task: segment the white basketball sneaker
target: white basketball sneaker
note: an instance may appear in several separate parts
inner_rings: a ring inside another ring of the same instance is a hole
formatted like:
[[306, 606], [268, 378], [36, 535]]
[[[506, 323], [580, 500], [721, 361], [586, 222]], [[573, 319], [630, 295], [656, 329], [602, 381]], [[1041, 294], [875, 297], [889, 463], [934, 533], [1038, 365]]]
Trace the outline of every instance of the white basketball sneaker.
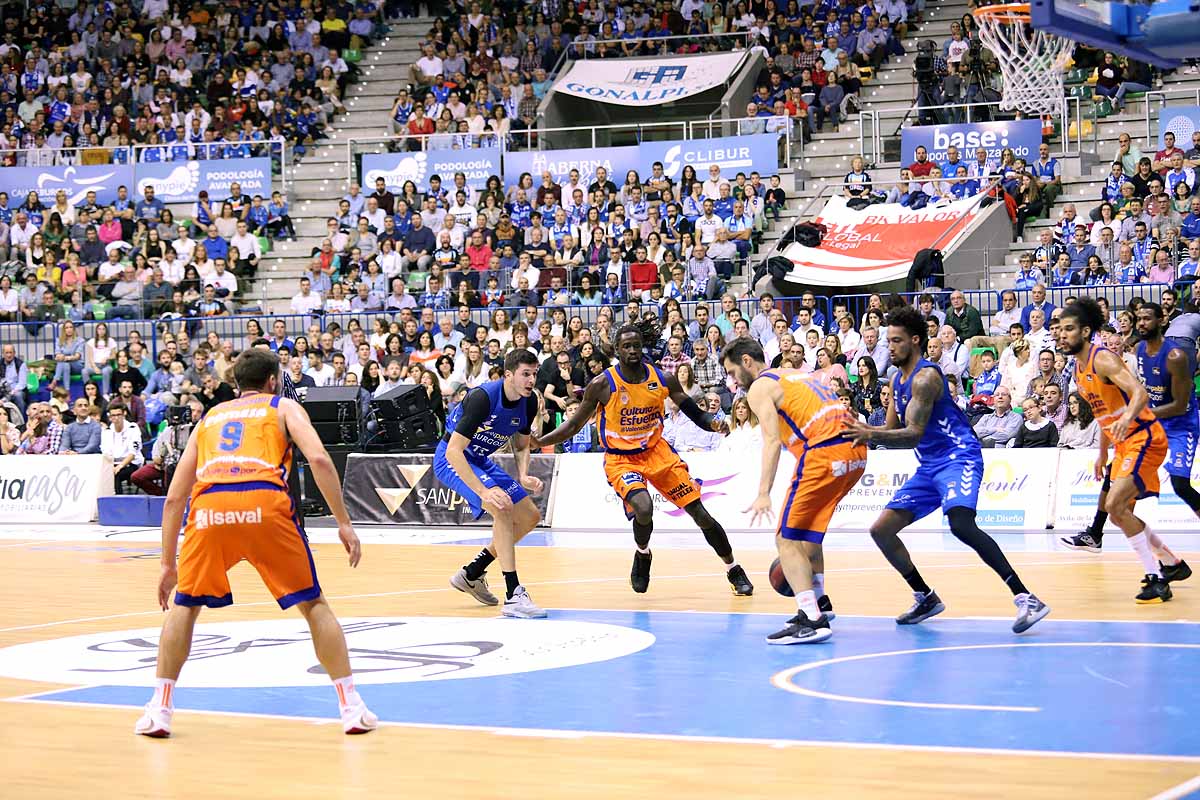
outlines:
[[502, 613], [504, 617], [527, 619], [538, 618], [544, 618], [548, 616], [546, 611], [534, 603], [523, 586], [518, 586], [514, 592], [512, 598], [506, 599], [503, 604]]
[[147, 704], [142, 715], [135, 724], [135, 734], [156, 738], [165, 738], [171, 735], [171, 725], [174, 709], [159, 705]]
[[378, 726], [378, 717], [368, 709], [362, 701], [356, 704], [348, 706], [341, 710], [341, 717], [344, 733], [351, 735], [363, 734], [375, 730]]

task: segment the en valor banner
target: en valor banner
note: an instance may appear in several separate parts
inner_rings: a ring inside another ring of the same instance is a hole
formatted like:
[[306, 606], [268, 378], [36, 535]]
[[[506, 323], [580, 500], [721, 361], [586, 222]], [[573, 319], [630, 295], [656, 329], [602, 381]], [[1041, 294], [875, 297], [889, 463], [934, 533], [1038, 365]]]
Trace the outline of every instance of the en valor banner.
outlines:
[[[475, 521], [466, 500], [439, 482], [433, 471], [433, 455], [411, 454], [384, 455], [352, 453], [347, 462], [343, 490], [348, 511], [354, 523], [491, 527], [491, 518], [487, 514]], [[542, 515], [545, 524], [551, 493], [555, 456], [535, 454], [530, 459], [530, 475], [542, 479], [544, 486], [542, 494], [532, 498]], [[512, 455], [495, 456], [496, 462], [511, 475], [515, 469]]]

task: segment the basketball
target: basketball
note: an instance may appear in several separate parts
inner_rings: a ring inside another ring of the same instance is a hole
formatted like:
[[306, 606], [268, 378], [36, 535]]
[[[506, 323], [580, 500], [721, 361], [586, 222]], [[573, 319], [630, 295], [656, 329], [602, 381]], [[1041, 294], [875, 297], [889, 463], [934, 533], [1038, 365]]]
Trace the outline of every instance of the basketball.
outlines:
[[794, 596], [794, 592], [790, 586], [785, 575], [779, 558], [775, 558], [769, 569], [769, 580], [773, 588], [781, 595], [788, 597]]

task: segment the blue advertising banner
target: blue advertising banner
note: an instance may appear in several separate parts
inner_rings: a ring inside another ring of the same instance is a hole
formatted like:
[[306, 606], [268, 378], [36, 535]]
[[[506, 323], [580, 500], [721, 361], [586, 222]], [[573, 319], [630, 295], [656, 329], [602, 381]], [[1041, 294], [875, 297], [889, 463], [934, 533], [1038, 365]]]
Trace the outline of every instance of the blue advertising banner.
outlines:
[[435, 150], [426, 152], [366, 154], [362, 158], [362, 185], [373, 191], [376, 178], [383, 177], [389, 190], [398, 192], [406, 181], [412, 180], [420, 190], [427, 186], [430, 177], [436, 174], [442, 179], [443, 186], [451, 186], [454, 173], [463, 172], [468, 185], [476, 189], [483, 189], [489, 176], [501, 174], [501, 156], [499, 147], [463, 150]]
[[200, 191], [207, 191], [212, 199], [229, 197], [232, 183], [238, 183], [243, 193], [249, 196], [260, 195], [269, 200], [272, 189], [272, 166], [270, 157], [240, 159], [155, 163], [139, 163], [134, 166], [137, 180], [136, 196], [140, 198], [146, 186], [153, 186], [156, 197], [167, 203], [194, 202]]
[[692, 164], [701, 180], [708, 178], [708, 167], [713, 164], [720, 166], [722, 177], [732, 179], [739, 172], [758, 171], [764, 178], [778, 172], [778, 134], [753, 134], [743, 136], [657, 142], [643, 142], [639, 147], [639, 159], [643, 165], [639, 173], [644, 179], [655, 160], [663, 163], [665, 176], [674, 179], [679, 179], [684, 165]]
[[35, 191], [46, 206], [51, 205], [58, 190], [66, 190], [71, 205], [79, 205], [85, 202], [87, 191], [95, 191], [100, 205], [110, 204], [116, 200], [118, 187], [124, 185], [133, 197], [133, 168], [123, 165], [88, 165], [82, 166], [11, 167], [0, 169], [0, 189], [8, 193], [11, 207], [19, 206], [29, 191]]
[[975, 160], [977, 149], [981, 147], [987, 150], [989, 160], [998, 161], [1003, 149], [1011, 149], [1016, 157], [1030, 162], [1038, 157], [1038, 148], [1042, 141], [1042, 124], [1040, 120], [1034, 119], [965, 124], [907, 127], [902, 130], [901, 153], [901, 162], [905, 165], [915, 162], [916, 147], [923, 146], [928, 152], [928, 160], [939, 165], [947, 161], [947, 149], [952, 146], [956, 147], [961, 161], [968, 163]]
[[577, 169], [580, 174], [580, 181], [586, 186], [594, 181], [597, 168], [604, 167], [607, 171], [608, 179], [618, 186], [622, 184], [628, 169], [638, 170], [639, 174], [648, 173], [648, 168], [643, 167], [638, 145], [612, 147], [567, 149], [558, 150], [506, 152], [504, 158], [504, 182], [506, 186], [516, 185], [522, 173], [529, 172], [534, 178], [534, 187], [541, 185], [541, 173], [548, 170], [557, 184], [567, 182], [571, 169]]
[[1159, 130], [1158, 149], [1165, 149], [1165, 143], [1162, 138], [1166, 132], [1174, 132], [1176, 141], [1175, 146], [1187, 151], [1192, 148], [1192, 133], [1200, 130], [1200, 106], [1182, 106], [1180, 107], [1162, 107], [1159, 111]]

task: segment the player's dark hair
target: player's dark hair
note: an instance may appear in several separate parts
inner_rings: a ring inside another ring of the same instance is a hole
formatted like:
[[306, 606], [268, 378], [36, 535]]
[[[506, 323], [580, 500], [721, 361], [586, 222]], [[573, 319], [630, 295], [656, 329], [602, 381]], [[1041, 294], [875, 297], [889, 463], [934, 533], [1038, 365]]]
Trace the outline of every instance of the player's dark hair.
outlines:
[[250, 348], [257, 348], [261, 346], [270, 347], [270, 341], [265, 338], [255, 338], [250, 344]]
[[1137, 310], [1147, 309], [1151, 311], [1157, 319], [1162, 319], [1164, 316], [1163, 310], [1161, 305], [1155, 302], [1143, 301]]
[[1080, 326], [1089, 328], [1092, 334], [1100, 332], [1106, 321], [1099, 305], [1094, 299], [1087, 297], [1080, 297], [1065, 307], [1061, 316], [1074, 318]]
[[260, 390], [265, 389], [267, 383], [272, 376], [278, 376], [280, 368], [280, 360], [276, 353], [266, 350], [250, 348], [243, 351], [238, 357], [234, 365], [234, 378], [240, 391]]
[[515, 372], [520, 365], [528, 365], [537, 368], [539, 364], [537, 357], [529, 350], [523, 348], [510, 350], [506, 355], [504, 359], [504, 372]]
[[887, 315], [886, 322], [888, 326], [902, 327], [909, 336], [919, 337], [920, 353], [925, 351], [928, 340], [928, 329], [926, 321], [918, 309], [911, 306], [904, 305], [891, 309]]
[[765, 353], [761, 345], [757, 340], [747, 337], [738, 337], [729, 342], [723, 350], [721, 356], [723, 362], [725, 361], [740, 364], [743, 355], [749, 355], [755, 363], [766, 363]]

